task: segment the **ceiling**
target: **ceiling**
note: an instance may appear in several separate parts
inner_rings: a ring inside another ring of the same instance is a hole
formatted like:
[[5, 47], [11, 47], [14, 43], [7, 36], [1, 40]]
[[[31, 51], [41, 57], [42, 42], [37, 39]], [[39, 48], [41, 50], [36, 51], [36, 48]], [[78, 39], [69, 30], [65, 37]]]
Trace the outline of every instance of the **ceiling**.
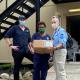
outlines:
[[55, 4], [64, 3], [72, 2], [76, 2], [80, 1], [80, 0], [52, 0]]

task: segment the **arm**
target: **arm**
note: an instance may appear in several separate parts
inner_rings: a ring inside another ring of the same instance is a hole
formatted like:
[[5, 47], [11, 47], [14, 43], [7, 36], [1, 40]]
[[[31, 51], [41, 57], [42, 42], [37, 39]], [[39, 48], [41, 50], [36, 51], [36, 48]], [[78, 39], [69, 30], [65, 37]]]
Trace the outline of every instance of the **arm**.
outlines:
[[15, 46], [13, 45], [11, 40], [9, 39], [11, 38], [4, 38], [6, 42], [9, 46], [10, 48], [15, 50], [18, 51], [19, 50], [18, 46]]
[[28, 46], [29, 49], [33, 54], [34, 52], [33, 46], [31, 41]]
[[4, 38], [6, 42], [9, 46], [12, 46], [12, 42], [11, 42], [10, 38]]
[[31, 52], [34, 53], [33, 42], [33, 40], [37, 39], [35, 38], [35, 34], [33, 34], [31, 41], [28, 46]]
[[63, 45], [61, 44], [59, 44], [55, 47], [53, 47], [53, 50], [57, 50], [63, 48]]
[[11, 27], [6, 34], [5, 33], [4, 39], [9, 46], [11, 48], [15, 50], [18, 50], [18, 46], [15, 46], [13, 45], [11, 40], [10, 39], [11, 37], [12, 39], [15, 33], [15, 31], [14, 27]]

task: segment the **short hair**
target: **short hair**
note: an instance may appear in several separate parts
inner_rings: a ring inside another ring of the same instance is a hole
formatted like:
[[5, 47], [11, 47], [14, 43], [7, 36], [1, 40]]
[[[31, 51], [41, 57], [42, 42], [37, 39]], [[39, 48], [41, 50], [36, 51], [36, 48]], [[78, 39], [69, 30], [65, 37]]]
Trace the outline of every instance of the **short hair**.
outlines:
[[53, 18], [57, 18], [59, 21], [60, 23], [60, 16], [52, 16], [52, 20]]
[[45, 22], [41, 21], [42, 22], [38, 22], [37, 26], [39, 27], [39, 25], [44, 25], [45, 28], [46, 26]]

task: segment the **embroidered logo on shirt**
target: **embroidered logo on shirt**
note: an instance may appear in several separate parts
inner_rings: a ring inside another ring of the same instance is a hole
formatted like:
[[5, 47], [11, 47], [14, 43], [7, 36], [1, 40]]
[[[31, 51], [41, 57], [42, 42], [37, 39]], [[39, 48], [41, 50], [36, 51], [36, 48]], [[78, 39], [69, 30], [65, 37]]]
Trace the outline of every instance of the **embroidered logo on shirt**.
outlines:
[[47, 40], [49, 40], [49, 37], [47, 37]]
[[29, 30], [26, 30], [26, 32], [29, 32]]

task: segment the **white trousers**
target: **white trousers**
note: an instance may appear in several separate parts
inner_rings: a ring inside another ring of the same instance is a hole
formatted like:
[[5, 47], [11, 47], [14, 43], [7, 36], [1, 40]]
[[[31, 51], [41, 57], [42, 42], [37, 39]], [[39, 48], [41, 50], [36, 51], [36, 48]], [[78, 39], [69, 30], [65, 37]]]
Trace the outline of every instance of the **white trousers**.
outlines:
[[66, 59], [67, 51], [66, 49], [61, 49], [54, 51], [54, 67], [56, 74], [56, 80], [67, 80], [66, 77], [65, 67], [65, 63]]

